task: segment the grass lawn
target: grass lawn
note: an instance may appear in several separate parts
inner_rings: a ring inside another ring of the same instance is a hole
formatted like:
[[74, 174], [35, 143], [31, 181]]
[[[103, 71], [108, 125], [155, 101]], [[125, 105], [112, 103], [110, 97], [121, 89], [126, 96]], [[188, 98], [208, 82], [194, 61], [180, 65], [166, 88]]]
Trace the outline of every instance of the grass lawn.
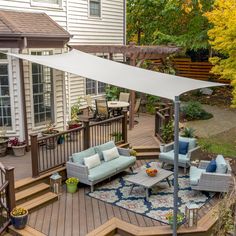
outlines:
[[236, 159], [236, 128], [234, 128], [227, 131], [226, 131], [215, 136], [214, 136], [207, 138], [201, 138], [199, 139], [199, 143], [202, 148], [210, 153], [221, 154], [228, 157], [235, 157]]

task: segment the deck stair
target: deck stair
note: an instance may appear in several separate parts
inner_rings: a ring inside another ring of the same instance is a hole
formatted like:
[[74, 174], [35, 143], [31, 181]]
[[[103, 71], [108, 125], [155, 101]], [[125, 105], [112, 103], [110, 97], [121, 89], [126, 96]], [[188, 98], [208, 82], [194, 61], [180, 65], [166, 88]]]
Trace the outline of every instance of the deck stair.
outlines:
[[20, 236], [46, 236], [46, 235], [34, 229], [29, 226], [26, 226], [24, 229], [20, 230], [15, 229], [13, 226], [9, 226], [8, 228], [9, 232], [13, 235]]
[[[31, 177], [20, 180], [15, 183], [15, 192], [16, 204], [18, 207], [22, 207], [26, 208], [30, 212], [40, 208], [58, 200], [58, 195], [54, 194], [55, 193], [50, 192], [49, 178], [53, 172], [49, 172], [37, 178], [31, 178]], [[60, 168], [56, 170], [61, 173], [63, 175], [62, 171], [63, 173], [65, 170], [65, 166]]]
[[159, 155], [160, 150], [158, 146], [134, 146], [131, 148], [137, 152], [137, 159], [156, 159], [160, 156]]

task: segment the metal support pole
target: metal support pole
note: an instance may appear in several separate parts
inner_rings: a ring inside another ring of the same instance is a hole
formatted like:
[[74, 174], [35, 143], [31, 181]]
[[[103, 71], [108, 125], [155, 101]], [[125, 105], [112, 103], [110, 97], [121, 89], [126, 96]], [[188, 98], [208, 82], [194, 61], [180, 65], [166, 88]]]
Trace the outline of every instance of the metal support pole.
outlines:
[[179, 96], [177, 96], [175, 97], [174, 106], [175, 104], [174, 109], [174, 200], [173, 219], [173, 236], [177, 236], [177, 223], [178, 205], [178, 163], [179, 145], [179, 111], [180, 105]]

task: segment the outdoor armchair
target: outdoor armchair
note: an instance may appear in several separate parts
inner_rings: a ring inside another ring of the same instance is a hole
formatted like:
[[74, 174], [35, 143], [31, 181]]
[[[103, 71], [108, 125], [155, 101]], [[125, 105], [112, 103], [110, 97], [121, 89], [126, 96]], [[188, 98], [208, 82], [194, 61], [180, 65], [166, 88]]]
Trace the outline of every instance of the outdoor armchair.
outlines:
[[130, 94], [128, 93], [120, 92], [119, 97], [119, 101], [128, 102], [129, 102], [129, 100]]
[[[191, 138], [179, 137], [180, 142], [181, 141], [188, 142], [189, 144], [188, 148], [188, 152], [184, 155], [183, 154], [179, 154], [178, 166], [184, 168], [184, 173], [186, 173], [186, 169], [190, 166], [191, 155], [201, 147], [197, 146], [196, 140], [195, 138]], [[174, 142], [167, 144], [164, 146], [162, 151], [160, 152], [159, 159], [162, 163], [162, 167], [164, 168], [165, 164], [170, 164], [174, 165]]]
[[231, 167], [228, 161], [226, 161], [227, 165], [227, 172], [223, 174], [222, 173], [210, 172], [206, 172], [206, 169], [210, 161], [200, 161], [199, 165], [198, 167], [192, 166], [190, 168], [190, 184], [192, 189], [196, 190], [214, 192], [228, 192], [231, 184], [232, 182]]

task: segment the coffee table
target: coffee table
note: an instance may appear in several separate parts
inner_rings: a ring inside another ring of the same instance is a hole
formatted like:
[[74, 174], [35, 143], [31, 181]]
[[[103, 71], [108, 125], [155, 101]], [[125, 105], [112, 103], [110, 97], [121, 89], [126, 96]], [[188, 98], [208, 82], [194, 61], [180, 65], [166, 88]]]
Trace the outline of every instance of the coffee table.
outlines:
[[158, 171], [157, 175], [155, 177], [151, 177], [146, 174], [146, 170], [147, 168], [145, 166], [141, 167], [137, 174], [130, 176], [125, 180], [133, 184], [132, 185], [130, 192], [131, 195], [134, 186], [137, 185], [142, 186], [145, 188], [146, 198], [147, 202], [149, 199], [149, 189], [160, 182], [165, 179], [170, 187], [171, 187], [171, 182], [170, 184], [169, 178], [172, 174], [173, 176], [173, 172], [168, 170], [163, 169], [156, 164], [152, 164], [151, 168], [156, 168]]

